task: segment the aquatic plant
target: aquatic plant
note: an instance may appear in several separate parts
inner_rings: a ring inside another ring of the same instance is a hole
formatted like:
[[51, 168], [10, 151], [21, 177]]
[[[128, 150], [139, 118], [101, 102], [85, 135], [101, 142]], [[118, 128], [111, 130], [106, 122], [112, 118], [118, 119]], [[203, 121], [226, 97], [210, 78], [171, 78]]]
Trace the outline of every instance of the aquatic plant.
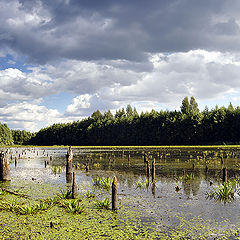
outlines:
[[94, 198], [96, 195], [94, 191], [92, 191], [88, 190], [87, 192], [86, 190], [85, 196], [86, 194], [86, 198]]
[[38, 212], [40, 210], [37, 205], [25, 205], [23, 206], [17, 206], [16, 208], [16, 212], [23, 215], [32, 214]]
[[99, 177], [95, 178], [93, 178], [92, 181], [93, 186], [98, 187], [102, 186], [101, 185], [101, 178]]
[[148, 190], [150, 186], [152, 183], [150, 179], [151, 178], [145, 178], [145, 186], [147, 190]]
[[16, 212], [16, 210], [22, 203], [17, 200], [8, 200], [4, 201], [1, 201], [0, 204], [0, 210], [4, 210], [14, 212]]
[[211, 192], [207, 193], [207, 197], [210, 199], [214, 199], [218, 201], [225, 202], [223, 203], [230, 202], [235, 199], [235, 194], [237, 191], [238, 187], [238, 183], [236, 180], [232, 180], [232, 181], [225, 182], [222, 184], [221, 184], [215, 188]]
[[60, 166], [53, 166], [52, 165], [51, 170], [54, 175], [58, 174], [62, 172], [62, 167]]
[[102, 178], [102, 182], [101, 183], [102, 187], [108, 191], [111, 189], [112, 181], [110, 177], [105, 177], [107, 178]]
[[95, 204], [98, 209], [104, 209], [109, 210], [110, 209], [111, 201], [107, 198], [103, 199], [105, 200], [97, 200]]
[[81, 204], [79, 199], [73, 199], [71, 200], [66, 200], [62, 202], [62, 206], [69, 212], [75, 214], [80, 214], [84, 212], [85, 210], [85, 206], [82, 204]]
[[4, 195], [5, 194], [5, 190], [4, 192], [1, 188], [0, 191], [0, 195]]
[[144, 187], [145, 187], [147, 191], [151, 185], [156, 183], [155, 180], [153, 182], [150, 178], [146, 178], [143, 180], [135, 182], [136, 188], [137, 189], [139, 188], [140, 189]]
[[140, 188], [140, 190], [143, 186], [143, 182], [141, 181], [137, 181], [136, 183], [135, 181], [136, 189]]
[[61, 190], [60, 193], [57, 194], [57, 197], [60, 199], [71, 199], [72, 197], [72, 190], [69, 189], [65, 191]]

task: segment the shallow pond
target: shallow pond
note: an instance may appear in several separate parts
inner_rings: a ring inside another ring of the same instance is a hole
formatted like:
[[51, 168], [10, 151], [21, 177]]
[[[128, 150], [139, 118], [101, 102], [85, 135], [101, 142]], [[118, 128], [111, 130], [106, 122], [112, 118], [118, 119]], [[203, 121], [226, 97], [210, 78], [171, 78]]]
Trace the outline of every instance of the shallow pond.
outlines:
[[[225, 232], [232, 229], [238, 231], [240, 227], [240, 217], [239, 213], [240, 203], [239, 195], [236, 192], [234, 201], [227, 203], [220, 202], [207, 198], [207, 192], [211, 191], [218, 185], [222, 183], [222, 170], [224, 167], [228, 169], [228, 179], [238, 178], [240, 175], [240, 170], [239, 149], [196, 148], [131, 148], [127, 149], [119, 148], [73, 148], [74, 159], [73, 162], [77, 183], [79, 187], [78, 192], [81, 193], [87, 189], [91, 190], [93, 179], [100, 177], [110, 177], [117, 176], [118, 184], [119, 205], [127, 209], [130, 209], [141, 214], [141, 221], [151, 224], [154, 223], [155, 228], [166, 233], [175, 229], [181, 228], [183, 230], [192, 231], [189, 236], [196, 234], [201, 236], [201, 232], [210, 231], [209, 235], [209, 239], [215, 237], [215, 233], [210, 230], [215, 229], [216, 237], [224, 236]], [[47, 184], [54, 187], [58, 190], [67, 186], [65, 169], [67, 148], [31, 148], [27, 149], [13, 148], [11, 150], [12, 157], [11, 170], [12, 182], [8, 183], [8, 187], [14, 189], [18, 187], [24, 188], [24, 182], [32, 182], [36, 184]], [[146, 180], [146, 165], [144, 162], [144, 153], [151, 164], [155, 158], [156, 172], [156, 176], [154, 182]], [[38, 192], [35, 197], [40, 198], [50, 197], [55, 193], [47, 190], [42, 192]], [[89, 165], [89, 172], [86, 171], [86, 165]], [[104, 193], [104, 196], [110, 196], [110, 193]], [[234, 235], [228, 238], [234, 239]]]

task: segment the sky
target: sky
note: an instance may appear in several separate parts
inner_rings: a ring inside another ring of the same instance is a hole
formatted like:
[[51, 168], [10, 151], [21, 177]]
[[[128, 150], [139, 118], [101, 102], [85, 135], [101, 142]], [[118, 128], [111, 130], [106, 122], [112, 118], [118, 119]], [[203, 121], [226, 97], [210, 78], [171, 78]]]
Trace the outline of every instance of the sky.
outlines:
[[230, 102], [235, 106], [240, 106], [240, 0], [100, 0], [0, 0], [0, 122], [5, 123], [12, 129], [23, 129], [33, 132], [55, 123], [76, 121], [89, 116], [96, 110], [103, 112], [110, 109], [113, 113], [118, 109], [131, 104], [138, 112], [156, 110], [179, 110], [182, 101], [185, 96], [194, 96], [201, 110], [207, 105], [210, 109], [216, 106], [228, 106]]

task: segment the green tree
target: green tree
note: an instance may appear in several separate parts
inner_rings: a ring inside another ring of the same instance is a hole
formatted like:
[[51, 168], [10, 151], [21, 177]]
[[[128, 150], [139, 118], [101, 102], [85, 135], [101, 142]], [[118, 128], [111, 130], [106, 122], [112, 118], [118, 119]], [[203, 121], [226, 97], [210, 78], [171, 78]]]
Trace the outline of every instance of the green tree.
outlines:
[[181, 108], [181, 112], [184, 114], [188, 115], [190, 111], [190, 106], [189, 101], [187, 96], [182, 100], [182, 104], [180, 108]]
[[198, 105], [194, 97], [192, 96], [190, 100], [189, 108], [189, 112], [193, 115], [197, 115], [199, 112]]

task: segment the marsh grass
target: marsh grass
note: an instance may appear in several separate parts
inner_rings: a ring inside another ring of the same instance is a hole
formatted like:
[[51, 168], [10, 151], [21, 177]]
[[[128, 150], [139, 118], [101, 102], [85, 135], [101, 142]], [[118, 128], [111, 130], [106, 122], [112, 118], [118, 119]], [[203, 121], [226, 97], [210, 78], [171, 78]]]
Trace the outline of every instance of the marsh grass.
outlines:
[[104, 209], [109, 210], [110, 209], [111, 201], [107, 198], [106, 198], [102, 200], [97, 200], [95, 204], [95, 206], [99, 209]]
[[239, 182], [236, 180], [231, 180], [233, 181], [228, 181], [221, 184], [215, 188], [212, 189], [214, 190], [207, 193], [207, 198], [211, 199], [215, 199], [217, 201], [223, 202], [225, 203], [233, 201], [235, 197], [235, 193], [239, 192], [238, 187], [239, 189]]
[[155, 179], [153, 182], [150, 178], [144, 178], [144, 180], [142, 180], [135, 182], [136, 189], [139, 189], [137, 188], [141, 189], [145, 187], [146, 190], [150, 189], [149, 188], [152, 184], [156, 184], [156, 183]]
[[140, 188], [138, 189], [140, 189], [144, 186], [142, 181], [137, 181], [136, 183], [135, 181], [136, 189]]
[[52, 165], [51, 170], [54, 175], [59, 174], [62, 172], [62, 167], [60, 166], [53, 166]]
[[103, 176], [101, 184], [103, 188], [104, 189], [108, 191], [111, 189], [112, 181], [113, 180], [109, 177], [104, 178]]
[[94, 178], [92, 179], [92, 183], [94, 187], [100, 187], [101, 185], [101, 178], [99, 177]]
[[60, 190], [60, 193], [57, 194], [57, 197], [60, 199], [71, 199], [72, 197], [72, 190], [69, 189], [65, 191], [64, 190]]
[[64, 200], [62, 203], [62, 207], [64, 207], [69, 213], [76, 214], [80, 214], [84, 212], [86, 208], [81, 202], [81, 200], [77, 199], [73, 199], [71, 200]]
[[32, 214], [36, 213], [40, 211], [44, 211], [50, 208], [53, 204], [44, 200], [42, 200], [39, 202], [26, 202], [28, 203], [18, 200], [20, 199], [8, 199], [10, 200], [2, 201], [0, 203], [0, 210], [3, 210], [13, 212], [22, 215]]
[[85, 194], [86, 198], [90, 199], [91, 198], [95, 198], [96, 195], [94, 191], [87, 190]]
[[101, 188], [108, 191], [111, 189], [112, 183], [112, 179], [109, 177], [102, 177], [104, 178], [96, 177], [98, 178], [93, 178], [92, 181], [93, 186], [99, 188]]

